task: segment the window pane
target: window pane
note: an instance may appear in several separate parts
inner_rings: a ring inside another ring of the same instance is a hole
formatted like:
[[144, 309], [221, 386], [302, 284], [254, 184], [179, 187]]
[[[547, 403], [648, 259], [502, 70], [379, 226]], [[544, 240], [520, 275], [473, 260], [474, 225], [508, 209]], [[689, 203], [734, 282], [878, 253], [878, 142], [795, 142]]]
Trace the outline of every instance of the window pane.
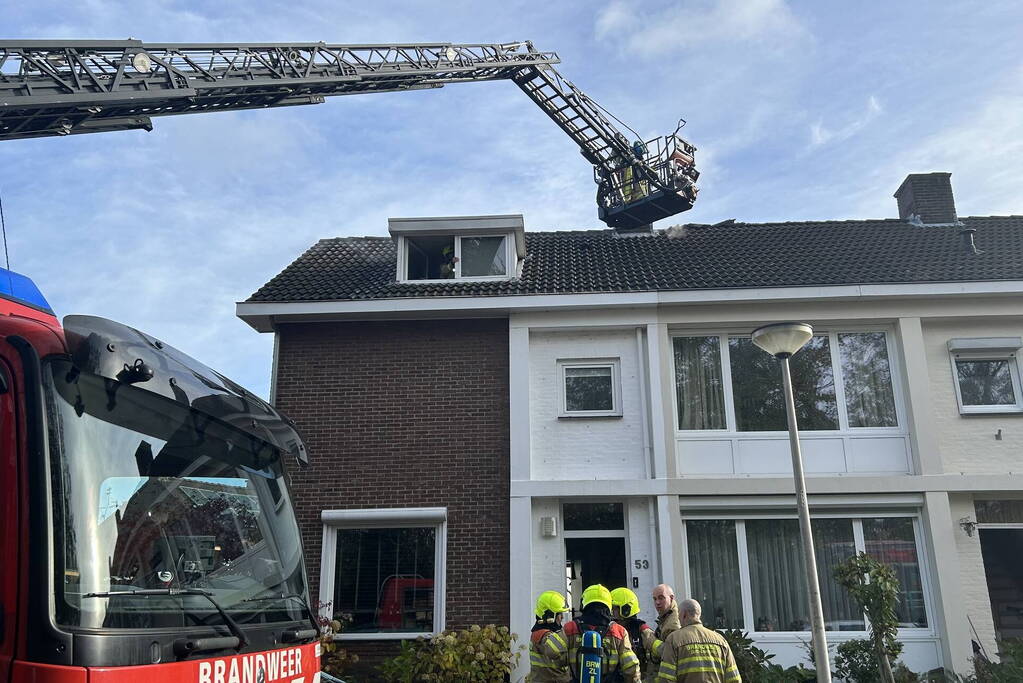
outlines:
[[1023, 500], [975, 500], [975, 506], [977, 522], [982, 523], [1023, 523]]
[[701, 337], [679, 337], [674, 339], [675, 380], [678, 410], [678, 427], [683, 430], [696, 429], [722, 429], [726, 427], [719, 340], [717, 336]]
[[430, 527], [417, 528], [365, 529], [338, 529], [333, 612], [353, 615], [348, 632], [428, 632], [433, 630], [436, 528]]
[[825, 626], [827, 631], [861, 631], [865, 629], [863, 615], [847, 591], [840, 587], [834, 577], [834, 570], [839, 564], [856, 555], [852, 519], [813, 519], [811, 523], [812, 527]]
[[619, 530], [624, 529], [624, 520], [623, 505], [619, 503], [565, 503], [563, 509], [565, 530]]
[[613, 402], [612, 367], [565, 367], [565, 382], [566, 410], [570, 412], [579, 411], [610, 411], [614, 409]]
[[885, 333], [881, 332], [838, 334], [842, 371], [849, 423], [850, 427], [884, 427], [897, 426], [897, 421], [890, 366]]
[[[753, 345], [751, 339], [746, 337], [730, 337], [729, 342], [730, 365], [738, 431], [787, 431], [781, 371], [778, 360]], [[837, 407], [828, 338], [826, 335], [815, 335], [790, 361], [798, 427], [804, 430], [832, 430], [838, 428]]]
[[956, 365], [961, 396], [963, 405], [1015, 405], [1016, 399], [1012, 383], [1012, 378], [1008, 359], [1000, 360], [957, 360]]
[[901, 585], [900, 603], [897, 610], [900, 627], [927, 627], [927, 621], [913, 522], [911, 518], [893, 518], [863, 519], [863, 527], [866, 553], [878, 560], [892, 566]]
[[461, 238], [461, 276], [468, 277], [506, 275], [507, 271], [505, 241], [505, 237], [483, 237]]
[[[750, 520], [746, 522], [755, 630], [760, 631], [810, 631], [810, 621], [803, 555], [798, 519]], [[833, 566], [855, 554], [851, 519], [813, 519], [812, 526], [826, 630], [864, 630], [862, 616], [851, 599], [837, 584], [832, 576]]]
[[455, 261], [454, 238], [449, 236], [424, 236], [422, 237], [407, 237], [405, 241], [407, 246], [407, 279], [411, 280], [434, 279], [447, 279], [454, 278], [455, 272]]
[[798, 520], [748, 520], [746, 525], [755, 631], [807, 631], [810, 626], [805, 575], [798, 524]]
[[705, 521], [686, 521], [686, 527], [692, 595], [702, 606], [704, 624], [710, 628], [718, 629], [733, 628], [744, 628], [736, 539], [735, 521], [729, 520], [709, 520]]

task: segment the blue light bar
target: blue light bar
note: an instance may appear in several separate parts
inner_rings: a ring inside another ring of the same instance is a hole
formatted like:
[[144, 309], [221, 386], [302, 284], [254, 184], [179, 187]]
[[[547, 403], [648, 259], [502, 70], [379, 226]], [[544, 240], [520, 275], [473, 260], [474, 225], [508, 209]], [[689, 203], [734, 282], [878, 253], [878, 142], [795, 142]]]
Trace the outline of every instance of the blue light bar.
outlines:
[[7, 299], [27, 305], [53, 315], [53, 311], [46, 299], [31, 279], [25, 276], [6, 269], [0, 268], [0, 296]]

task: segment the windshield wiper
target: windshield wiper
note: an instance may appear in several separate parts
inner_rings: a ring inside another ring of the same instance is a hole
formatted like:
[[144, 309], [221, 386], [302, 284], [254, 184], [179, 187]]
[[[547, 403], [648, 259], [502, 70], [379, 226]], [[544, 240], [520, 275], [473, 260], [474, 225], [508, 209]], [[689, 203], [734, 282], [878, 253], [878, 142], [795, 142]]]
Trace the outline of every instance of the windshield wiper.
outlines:
[[273, 600], [298, 600], [305, 609], [306, 613], [313, 628], [313, 634], [307, 636], [306, 632], [297, 632], [295, 639], [305, 639], [318, 636], [320, 632], [320, 627], [304, 595], [296, 593], [284, 593], [277, 595], [267, 595], [250, 597], [242, 600], [242, 602], [251, 602]]
[[[159, 596], [200, 595], [206, 598], [219, 613], [231, 633], [238, 641], [235, 649], [240, 649], [248, 643], [243, 631], [238, 624], [223, 608], [210, 592], [195, 588], [164, 588], [162, 589], [135, 589], [124, 591], [113, 591], [95, 592], [84, 594], [83, 598], [98, 598], [123, 596], [128, 595]], [[190, 651], [208, 648], [200, 647], [185, 647]], [[191, 642], [200, 643], [205, 639], [199, 639]], [[207, 639], [211, 640], [225, 640], [223, 639]]]

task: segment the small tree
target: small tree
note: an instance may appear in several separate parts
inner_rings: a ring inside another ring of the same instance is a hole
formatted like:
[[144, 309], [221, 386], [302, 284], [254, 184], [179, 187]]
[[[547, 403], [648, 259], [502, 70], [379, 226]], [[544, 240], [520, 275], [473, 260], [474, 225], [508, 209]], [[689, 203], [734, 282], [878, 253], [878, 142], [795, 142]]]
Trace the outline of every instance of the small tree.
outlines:
[[845, 588], [866, 614], [868, 621], [869, 637], [876, 660], [882, 683], [895, 683], [890, 658], [894, 659], [901, 652], [902, 646], [897, 640], [898, 619], [896, 609], [899, 597], [900, 584], [891, 567], [878, 561], [863, 552], [836, 566], [834, 573], [835, 580]]

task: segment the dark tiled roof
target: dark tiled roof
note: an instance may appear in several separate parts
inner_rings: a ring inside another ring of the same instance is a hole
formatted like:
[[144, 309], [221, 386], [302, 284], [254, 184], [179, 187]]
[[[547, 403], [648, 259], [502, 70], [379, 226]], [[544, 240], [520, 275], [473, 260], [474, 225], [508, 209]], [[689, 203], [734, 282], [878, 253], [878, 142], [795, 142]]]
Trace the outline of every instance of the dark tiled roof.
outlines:
[[452, 281], [439, 284], [400, 284], [395, 282], [396, 248], [389, 236], [322, 239], [247, 299], [251, 302], [282, 302], [454, 296], [489, 296], [854, 284], [908, 283], [1023, 279], [1023, 216], [962, 218], [965, 227], [975, 229], [976, 255], [969, 247], [961, 228], [953, 226], [921, 226], [897, 219], [883, 220], [766, 223], [725, 223], [712, 226], [688, 225], [641, 235], [618, 235], [610, 230], [526, 233], [527, 254], [521, 278], [508, 281], [462, 282]]

